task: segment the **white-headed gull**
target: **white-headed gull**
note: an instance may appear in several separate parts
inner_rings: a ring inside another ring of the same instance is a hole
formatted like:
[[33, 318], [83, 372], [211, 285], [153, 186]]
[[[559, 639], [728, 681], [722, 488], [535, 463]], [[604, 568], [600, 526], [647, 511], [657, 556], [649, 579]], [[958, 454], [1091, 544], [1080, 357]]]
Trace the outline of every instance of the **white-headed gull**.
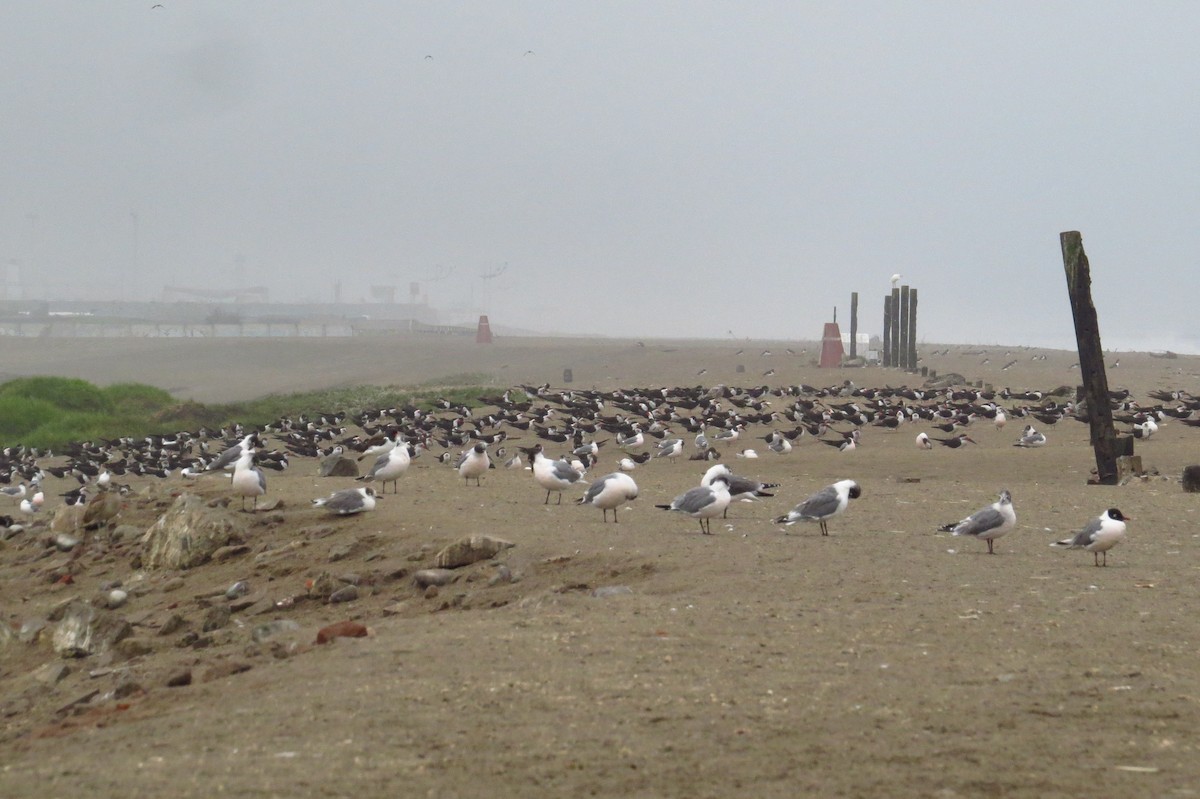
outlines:
[[711, 534], [711, 518], [722, 514], [731, 500], [727, 478], [718, 475], [709, 486], [701, 486], [695, 487], [676, 497], [668, 504], [660, 504], [655, 507], [666, 510], [680, 512], [699, 520], [702, 534]]
[[637, 498], [639, 491], [638, 487], [632, 477], [622, 472], [614, 472], [600, 478], [589, 486], [583, 497], [576, 501], [579, 505], [589, 504], [602, 509], [603, 513], [603, 520], [607, 522], [607, 512], [611, 509], [614, 515], [614, 523], [617, 523], [617, 509], [622, 504]]
[[945, 525], [938, 529], [944, 532], [950, 532], [956, 536], [969, 536], [988, 541], [988, 554], [994, 554], [993, 544], [994, 540], [1004, 535], [1015, 527], [1016, 516], [1009, 490], [1002, 490], [998, 501], [978, 511], [959, 522]]
[[822, 535], [828, 536], [827, 520], [842, 513], [847, 509], [850, 499], [858, 499], [861, 495], [861, 488], [854, 480], [844, 479], [826, 487], [815, 493], [796, 506], [787, 514], [776, 519], [774, 523], [790, 525], [798, 521], [819, 522]]
[[312, 504], [316, 507], [321, 507], [337, 515], [350, 515], [373, 510], [376, 505], [376, 496], [374, 490], [369, 487], [343, 489], [332, 493], [329, 497], [314, 499]]

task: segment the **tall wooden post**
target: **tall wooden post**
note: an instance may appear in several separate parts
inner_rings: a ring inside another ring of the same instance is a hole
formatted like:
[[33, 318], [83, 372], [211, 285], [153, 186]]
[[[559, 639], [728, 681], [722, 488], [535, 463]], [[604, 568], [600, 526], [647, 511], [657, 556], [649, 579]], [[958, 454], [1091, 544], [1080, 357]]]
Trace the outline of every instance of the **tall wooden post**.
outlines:
[[1116, 485], [1118, 478], [1115, 449], [1115, 433], [1097, 317], [1091, 295], [1090, 266], [1082, 244], [1081, 234], [1076, 230], [1060, 233], [1060, 241], [1069, 296], [1075, 327], [1081, 374], [1086, 396], [1091, 438], [1096, 458], [1098, 482], [1105, 485]]
[[897, 365], [906, 370], [911, 367], [908, 362], [909, 342], [909, 302], [910, 288], [907, 284], [900, 287], [899, 339]]
[[882, 365], [885, 367], [891, 367], [891, 316], [892, 310], [891, 299], [891, 295], [885, 295], [884, 306], [882, 353]]
[[890, 360], [891, 366], [896, 367], [900, 365], [899, 351], [900, 329], [900, 288], [892, 288], [891, 297], [892, 310], [891, 317], [891, 323], [892, 327], [890, 339], [891, 349], [892, 350]]
[[918, 294], [917, 289], [914, 288], [910, 291], [909, 298], [910, 303], [908, 320], [909, 324], [909, 330], [908, 339], [909, 347], [908, 360], [909, 368], [915, 370], [917, 367], [917, 339], [916, 335], [917, 303]]
[[858, 293], [853, 291], [851, 295], [850, 316], [850, 358], [857, 357], [856, 341], [857, 337], [857, 321]]

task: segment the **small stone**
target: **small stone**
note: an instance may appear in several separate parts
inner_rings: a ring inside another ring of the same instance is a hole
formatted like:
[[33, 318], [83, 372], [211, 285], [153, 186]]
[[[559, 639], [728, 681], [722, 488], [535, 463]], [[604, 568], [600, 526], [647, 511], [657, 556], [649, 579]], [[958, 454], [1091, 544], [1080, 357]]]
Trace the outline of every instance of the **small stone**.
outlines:
[[180, 577], [173, 577], [163, 582], [161, 586], [162, 593], [169, 593], [177, 590], [181, 588], [185, 585], [185, 581]]
[[206, 614], [202, 623], [202, 632], [208, 632], [223, 628], [230, 622], [231, 610], [226, 606], [220, 605], [210, 608]]
[[591, 592], [592, 597], [603, 598], [622, 595], [629, 595], [634, 592], [629, 586], [619, 585], [611, 586], [598, 587]]
[[245, 615], [251, 616], [255, 616], [270, 612], [276, 608], [276, 602], [266, 595], [256, 601], [245, 609]]
[[113, 698], [120, 700], [138, 694], [143, 694], [146, 692], [139, 683], [131, 678], [126, 678], [119, 683], [113, 692]]
[[120, 589], [112, 589], [107, 595], [107, 600], [106, 604], [109, 609], [118, 609], [127, 602], [129, 594], [125, 591]]
[[330, 548], [328, 556], [328, 562], [334, 562], [339, 561], [349, 557], [353, 550], [352, 544], [337, 544]]
[[182, 629], [187, 625], [187, 621], [179, 614], [173, 614], [159, 627], [158, 635], [163, 636], [171, 635]]
[[234, 583], [226, 590], [224, 594], [227, 599], [235, 599], [247, 595], [250, 591], [250, 587], [247, 581], [242, 580]]
[[56, 535], [53, 541], [55, 546], [62, 552], [69, 552], [81, 543], [79, 539], [64, 533]]
[[438, 553], [435, 559], [435, 565], [440, 568], [457, 568], [491, 558], [508, 548], [515, 546], [512, 542], [486, 535], [473, 535], [461, 539], [446, 547]]
[[425, 588], [431, 586], [439, 586], [446, 585], [453, 581], [456, 576], [454, 572], [448, 569], [425, 569], [417, 571], [413, 575], [414, 581], [418, 587]]
[[96, 617], [96, 612], [92, 606], [76, 599], [65, 608], [62, 617], [53, 635], [53, 649], [63, 657], [84, 657], [92, 653], [96, 645], [93, 627]]
[[166, 682], [166, 687], [181, 687], [188, 686], [192, 683], [193, 677], [191, 670], [186, 668], [172, 671], [168, 676]]
[[502, 564], [497, 567], [496, 573], [488, 580], [488, 586], [494, 586], [498, 584], [512, 582], [512, 573], [508, 566]]
[[325, 627], [319, 630], [316, 637], [316, 644], [325, 644], [339, 637], [366, 637], [369, 632], [365, 625], [352, 621], [342, 621]]
[[250, 551], [250, 545], [238, 544], [236, 545], [228, 545], [217, 548], [212, 554], [212, 560], [216, 562], [221, 562], [246, 554]]
[[436, 598], [439, 594], [439, 587], [435, 584], [431, 584], [426, 587], [423, 593], [424, 599], [431, 599]]
[[138, 637], [131, 637], [123, 640], [117, 644], [116, 649], [119, 655], [127, 659], [146, 655], [152, 653], [154, 649], [153, 645], [146, 639]]
[[292, 620], [284, 619], [282, 620], [276, 620], [255, 626], [251, 633], [252, 640], [260, 643], [278, 635], [286, 633], [299, 631], [302, 625]]
[[397, 602], [384, 607], [382, 610], [383, 616], [393, 616], [398, 615], [404, 612], [407, 603], [403, 602]]
[[[28, 644], [35, 642], [47, 625], [46, 621], [39, 619], [32, 619], [22, 623], [16, 634], [17, 640], [23, 643]], [[4, 639], [4, 635], [0, 632], [0, 644]], [[7, 626], [0, 622], [0, 627], [7, 629]]]
[[246, 596], [230, 601], [229, 606], [232, 613], [239, 613], [263, 601], [263, 597], [259, 596]]
[[60, 682], [70, 674], [71, 670], [67, 665], [60, 663], [48, 663], [35, 670], [32, 674], [33, 678], [44, 685], [51, 686], [55, 685]]
[[209, 682], [246, 672], [252, 668], [251, 664], [240, 661], [228, 661], [212, 665], [205, 670], [201, 678], [201, 682]]
[[358, 590], [357, 586], [351, 584], [342, 587], [331, 593], [329, 600], [332, 603], [337, 603], [358, 600]]

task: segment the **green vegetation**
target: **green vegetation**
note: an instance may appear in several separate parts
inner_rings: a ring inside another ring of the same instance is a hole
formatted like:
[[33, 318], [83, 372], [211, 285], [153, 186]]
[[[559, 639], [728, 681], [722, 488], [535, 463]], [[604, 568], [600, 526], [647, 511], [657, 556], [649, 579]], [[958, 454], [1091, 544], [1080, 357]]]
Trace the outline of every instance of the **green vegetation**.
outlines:
[[372, 409], [411, 406], [429, 409], [438, 398], [475, 408], [480, 394], [495, 393], [494, 388], [477, 385], [487, 379], [483, 374], [454, 375], [407, 389], [396, 386], [348, 386], [320, 391], [268, 396], [252, 401], [210, 406], [190, 401], [179, 401], [161, 389], [141, 384], [125, 383], [99, 388], [83, 380], [49, 377], [20, 378], [0, 385], [0, 447], [19, 443], [43, 449], [58, 449], [72, 441], [195, 430], [202, 426], [213, 428], [236, 422], [248, 425], [264, 425], [285, 416], [343, 413], [354, 415]]

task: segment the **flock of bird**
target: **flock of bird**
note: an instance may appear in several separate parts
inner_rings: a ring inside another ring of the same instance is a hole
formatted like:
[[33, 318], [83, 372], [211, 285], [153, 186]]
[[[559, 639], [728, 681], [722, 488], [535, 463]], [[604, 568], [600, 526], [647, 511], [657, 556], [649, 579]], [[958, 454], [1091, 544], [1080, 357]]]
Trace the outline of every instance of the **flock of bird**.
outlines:
[[[130, 488], [118, 482], [132, 475], [189, 480], [229, 472], [229, 493], [253, 511], [267, 491], [266, 469], [284, 470], [294, 458], [315, 459], [322, 466], [350, 456], [370, 462], [358, 486], [313, 499], [313, 507], [343, 517], [373, 510], [390, 482], [394, 493], [413, 460], [440, 446], [439, 462], [450, 463], [466, 484], [479, 485], [493, 467], [528, 468], [549, 504], [552, 495], [583, 488], [576, 503], [601, 509], [603, 521], [639, 496], [639, 488], [631, 473], [657, 460], [687, 459], [712, 463], [701, 482], [656, 507], [696, 519], [703, 534], [711, 534], [711, 519], [726, 515], [731, 501], [767, 497], [779, 486], [736, 475], [722, 459], [727, 453], [746, 460], [758, 457], [756, 450], [738, 444], [761, 439], [769, 453], [785, 456], [810, 438], [844, 454], [863, 445], [865, 431], [923, 424], [930, 428], [916, 435], [918, 449], [957, 448], [976, 443], [963, 429], [984, 422], [1002, 429], [1011, 417], [1028, 420], [1014, 447], [1045, 447], [1048, 439], [1032, 423], [1051, 426], [1076, 414], [1074, 404], [1038, 392], [986, 391], [971, 389], [859, 388], [847, 381], [835, 387], [674, 388], [603, 391], [527, 386], [480, 399], [485, 411], [440, 399], [431, 410], [396, 406], [356, 414], [330, 413], [281, 419], [257, 429], [233, 428], [75, 443], [58, 455], [13, 445], [0, 452], [0, 493], [15, 502], [19, 517], [0, 516], [0, 526], [20, 529], [46, 502], [42, 484], [48, 476], [76, 479], [80, 486], [63, 494], [66, 504], [114, 510], [113, 497]], [[1169, 417], [1200, 427], [1200, 400], [1182, 392], [1156, 392], [1157, 406], [1143, 407], [1121, 391], [1110, 398], [1117, 418], [1146, 439]], [[787, 526], [801, 521], [815, 523], [828, 536], [828, 521], [844, 512], [863, 492], [856, 480], [841, 479], [815, 492], [773, 522]], [[1004, 490], [996, 503], [942, 530], [987, 541], [988, 549], [1017, 523], [1010, 493]], [[1082, 547], [1099, 557], [1122, 538], [1127, 518], [1114, 507], [1087, 524], [1078, 535], [1055, 545]], [[616, 471], [594, 478], [589, 476], [605, 445], [619, 451]], [[516, 447], [510, 458], [505, 441], [535, 437], [535, 445]], [[111, 516], [90, 516], [89, 524], [106, 523]], [[557, 447], [564, 455], [553, 458], [547, 451]], [[767, 432], [748, 439], [753, 428]]]

